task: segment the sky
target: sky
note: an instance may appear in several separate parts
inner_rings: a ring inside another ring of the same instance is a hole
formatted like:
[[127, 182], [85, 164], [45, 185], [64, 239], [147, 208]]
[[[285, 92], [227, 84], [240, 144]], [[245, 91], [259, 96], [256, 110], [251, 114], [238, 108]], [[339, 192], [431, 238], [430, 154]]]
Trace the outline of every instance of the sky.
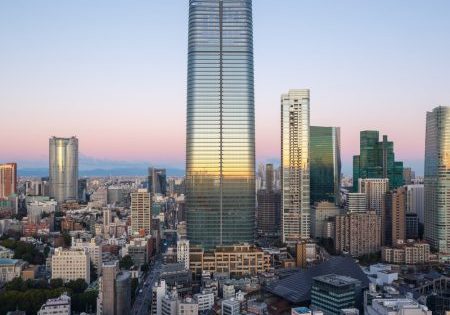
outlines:
[[[0, 162], [19, 161], [19, 166], [46, 166], [48, 155], [48, 138], [54, 135], [65, 137], [75, 135], [79, 138], [81, 155], [95, 161], [121, 161], [183, 167], [185, 156], [185, 136], [188, 6], [188, 0], [95, 0], [39, 0], [0, 1]], [[280, 95], [293, 88], [309, 88], [311, 92], [311, 125], [340, 126], [344, 172], [351, 175], [351, 156], [359, 153], [359, 130], [377, 129], [394, 141], [397, 160], [402, 160], [422, 174], [423, 165], [426, 112], [438, 105], [450, 105], [450, 1], [396, 0], [340, 0], [253, 0], [254, 34], [257, 162], [278, 161], [280, 154]]]

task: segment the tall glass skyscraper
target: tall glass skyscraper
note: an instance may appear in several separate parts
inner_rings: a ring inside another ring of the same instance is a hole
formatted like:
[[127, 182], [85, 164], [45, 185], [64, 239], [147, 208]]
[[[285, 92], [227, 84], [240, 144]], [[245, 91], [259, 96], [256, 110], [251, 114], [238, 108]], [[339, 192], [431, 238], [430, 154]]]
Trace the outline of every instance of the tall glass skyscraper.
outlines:
[[241, 242], [253, 242], [255, 231], [255, 137], [252, 15], [252, 0], [189, 0], [189, 15], [187, 114], [186, 179], [186, 196], [188, 237], [192, 244], [198, 244], [208, 249], [220, 244], [231, 244]]
[[54, 198], [59, 204], [68, 200], [78, 200], [78, 140], [76, 137], [66, 138], [61, 138], [53, 137], [49, 139], [49, 173], [50, 197]]
[[403, 162], [395, 161], [394, 147], [394, 143], [388, 140], [387, 136], [383, 135], [382, 141], [379, 141], [379, 131], [360, 131], [360, 155], [354, 156], [353, 159], [353, 190], [357, 192], [358, 186], [358, 179], [375, 178], [388, 178], [389, 180], [390, 189], [394, 189], [404, 185], [403, 174]]
[[288, 93], [281, 96], [281, 163], [282, 173], [281, 180], [282, 202], [282, 240], [290, 245], [296, 244], [299, 239], [306, 239], [310, 237], [310, 173], [309, 152], [310, 130], [310, 113], [309, 109], [310, 97], [309, 90], [290, 90]]
[[311, 204], [322, 201], [328, 201], [336, 204], [340, 204], [340, 191], [341, 169], [340, 142], [340, 127], [328, 127], [310, 126], [310, 184]]
[[424, 179], [424, 233], [425, 239], [429, 242], [432, 247], [442, 253], [450, 254], [450, 107], [440, 106], [427, 113], [426, 120], [425, 166]]

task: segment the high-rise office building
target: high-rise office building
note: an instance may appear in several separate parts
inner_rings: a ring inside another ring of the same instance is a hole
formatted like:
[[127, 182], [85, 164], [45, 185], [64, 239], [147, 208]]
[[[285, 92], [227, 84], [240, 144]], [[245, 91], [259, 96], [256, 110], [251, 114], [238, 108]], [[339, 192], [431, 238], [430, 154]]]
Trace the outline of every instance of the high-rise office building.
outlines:
[[407, 190], [407, 213], [413, 213], [417, 214], [420, 223], [424, 223], [424, 185], [422, 184], [415, 184], [413, 185], [408, 185], [406, 186]]
[[403, 162], [395, 161], [394, 146], [393, 142], [388, 140], [387, 136], [383, 135], [382, 141], [379, 141], [379, 131], [360, 131], [360, 155], [354, 156], [353, 159], [353, 187], [355, 192], [358, 187], [358, 179], [373, 178], [388, 178], [389, 180], [390, 190], [401, 186], [404, 184], [403, 175]]
[[266, 164], [265, 171], [265, 187], [266, 191], [273, 191], [274, 183], [274, 171], [273, 164], [269, 164]]
[[345, 197], [345, 211], [348, 213], [364, 213], [368, 210], [368, 206], [367, 195], [364, 193], [347, 193]]
[[50, 197], [54, 198], [59, 204], [68, 200], [78, 200], [78, 140], [76, 137], [66, 138], [61, 138], [53, 137], [49, 139], [49, 171], [50, 193]]
[[415, 179], [415, 173], [412, 169], [411, 167], [406, 167], [408, 168], [404, 168], [403, 171], [404, 185], [410, 185], [412, 184], [412, 180]]
[[441, 253], [450, 253], [450, 213], [450, 111], [450, 107], [439, 106], [427, 113], [426, 120], [426, 134], [425, 153], [424, 202], [425, 206], [424, 225], [424, 236], [433, 248]]
[[189, 13], [188, 76], [187, 99], [186, 193], [186, 197], [188, 237], [193, 245], [202, 244], [206, 249], [221, 244], [232, 244], [240, 242], [253, 242], [255, 227], [255, 139], [252, 8], [252, 0], [189, 0]]
[[158, 194], [166, 195], [167, 191], [167, 186], [166, 169], [161, 168], [161, 169], [150, 167], [148, 170], [148, 192], [152, 193], [153, 195]]
[[282, 199], [282, 236], [283, 242], [294, 244], [300, 239], [306, 239], [310, 237], [310, 172], [309, 155], [310, 113], [309, 109], [310, 97], [309, 90], [290, 90], [288, 93], [281, 96], [281, 157], [282, 177], [281, 181]]
[[375, 179], [371, 178], [369, 179], [359, 179], [358, 184], [358, 192], [366, 194], [367, 202], [367, 206], [368, 210], [375, 211], [378, 215], [382, 216], [384, 211], [385, 203], [385, 198], [386, 194], [389, 190], [389, 179]]
[[5, 164], [0, 164], [0, 199], [6, 199], [10, 196], [17, 193], [17, 163], [7, 163]]
[[139, 189], [137, 192], [131, 193], [131, 225], [132, 233], [138, 233], [142, 236], [150, 234], [151, 224], [151, 198], [150, 194], [147, 190], [143, 189]]
[[273, 188], [274, 172], [272, 164], [267, 164], [265, 168], [265, 189], [259, 190], [257, 193], [257, 231], [260, 236], [269, 237], [278, 236], [281, 229], [281, 195], [279, 191], [274, 191]]
[[311, 204], [322, 201], [327, 201], [339, 204], [340, 200], [341, 163], [340, 152], [340, 128], [336, 127], [326, 127], [310, 126], [310, 145], [309, 149], [310, 163], [310, 200]]
[[385, 211], [383, 231], [385, 236], [383, 243], [385, 245], [395, 246], [396, 245], [403, 242], [406, 238], [406, 188], [401, 187], [386, 193]]

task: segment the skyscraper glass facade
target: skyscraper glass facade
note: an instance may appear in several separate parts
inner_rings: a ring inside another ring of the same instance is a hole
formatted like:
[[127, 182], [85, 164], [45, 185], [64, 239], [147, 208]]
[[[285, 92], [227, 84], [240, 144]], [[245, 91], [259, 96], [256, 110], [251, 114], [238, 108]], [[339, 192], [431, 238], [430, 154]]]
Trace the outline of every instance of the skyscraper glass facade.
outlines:
[[255, 230], [255, 141], [254, 106], [253, 44], [252, 25], [252, 0], [190, 0], [189, 15], [188, 70], [187, 105], [186, 189], [188, 236], [192, 244], [199, 244], [208, 249], [217, 245], [253, 241]]
[[310, 184], [311, 204], [321, 201], [327, 201], [339, 204], [340, 200], [340, 187], [341, 169], [340, 146], [340, 128], [332, 127], [326, 127], [310, 126]]
[[356, 192], [358, 188], [358, 179], [373, 178], [389, 178], [390, 189], [398, 188], [404, 184], [403, 175], [403, 162], [395, 161], [394, 146], [393, 142], [388, 140], [387, 136], [383, 135], [383, 140], [379, 141], [379, 131], [361, 131], [360, 136], [360, 155], [354, 156], [353, 159], [353, 188]]
[[429, 242], [432, 247], [442, 253], [450, 253], [450, 107], [444, 107], [440, 106], [427, 113], [426, 120], [425, 166], [424, 175], [424, 207], [425, 211], [424, 218], [424, 237]]

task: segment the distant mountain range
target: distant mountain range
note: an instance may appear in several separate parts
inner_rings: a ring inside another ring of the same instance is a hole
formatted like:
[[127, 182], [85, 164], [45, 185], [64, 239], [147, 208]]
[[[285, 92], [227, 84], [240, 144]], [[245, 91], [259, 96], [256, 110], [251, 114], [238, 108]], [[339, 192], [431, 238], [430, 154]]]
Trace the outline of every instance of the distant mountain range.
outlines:
[[[116, 167], [118, 168], [99, 169], [101, 168], [91, 169], [80, 169], [79, 174], [80, 177], [90, 177], [125, 176], [147, 176], [148, 172], [148, 168], [140, 167]], [[18, 176], [29, 177], [47, 177], [49, 173], [48, 172], [48, 168], [18, 168]], [[170, 168], [166, 168], [167, 176], [176, 176], [176, 177], [185, 175], [184, 169]]]

